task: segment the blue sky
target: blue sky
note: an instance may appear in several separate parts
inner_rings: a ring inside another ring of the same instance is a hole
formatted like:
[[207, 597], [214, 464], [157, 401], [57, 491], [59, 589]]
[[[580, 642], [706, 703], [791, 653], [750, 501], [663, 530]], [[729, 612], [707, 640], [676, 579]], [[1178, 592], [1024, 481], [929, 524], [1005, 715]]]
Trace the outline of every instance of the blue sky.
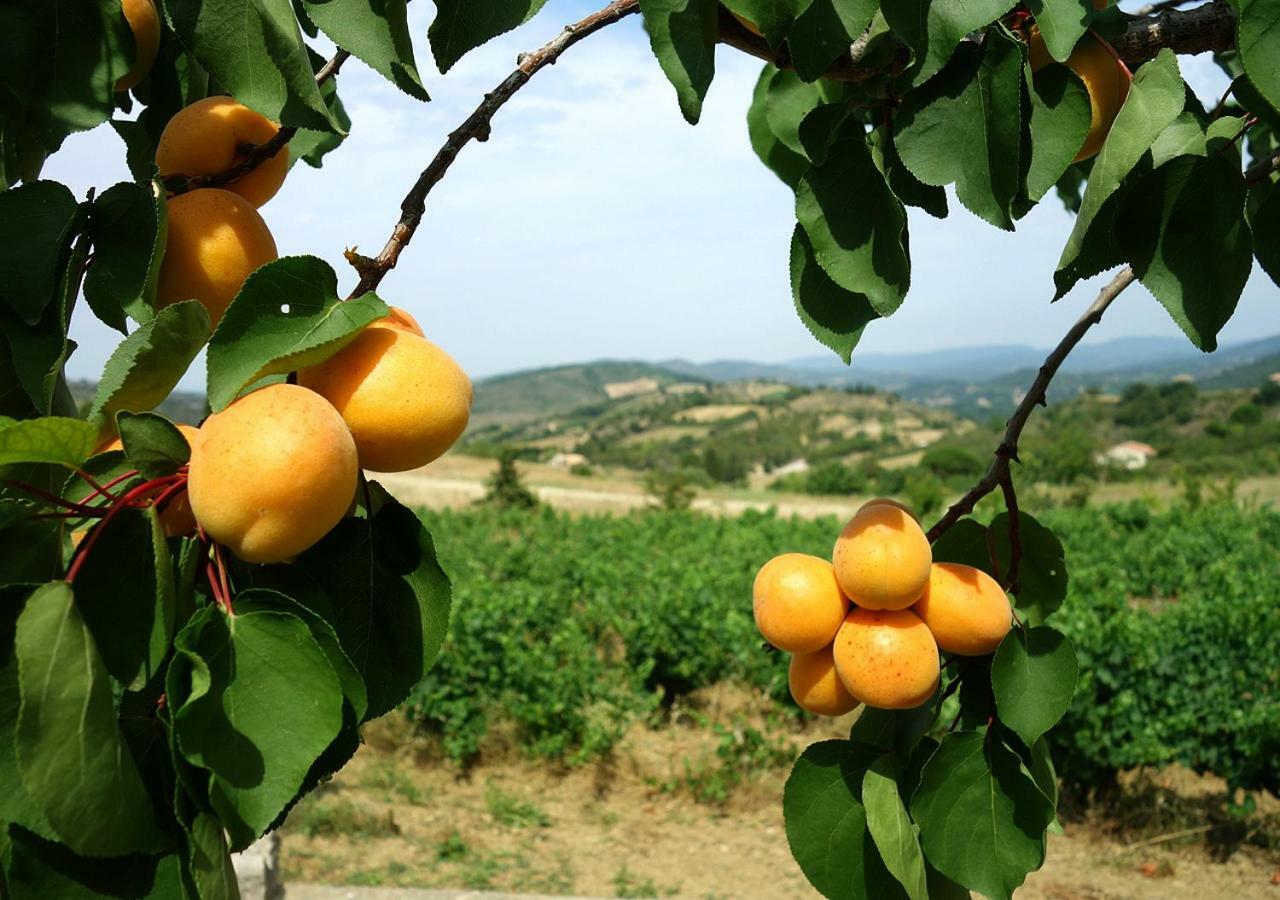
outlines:
[[[729, 357], [776, 361], [825, 352], [794, 315], [787, 273], [793, 195], [753, 157], [744, 118], [760, 63], [722, 46], [701, 125], [688, 127], [650, 51], [638, 17], [632, 17], [584, 41], [533, 80], [498, 114], [489, 143], [469, 146], [430, 198], [424, 223], [379, 294], [417, 316], [430, 336], [478, 377], [509, 370], [602, 358], [706, 360]], [[447, 135], [512, 67], [517, 53], [538, 46], [597, 4], [552, 0], [535, 20], [467, 56], [445, 77], [433, 71], [425, 36], [432, 5], [418, 2], [409, 7], [419, 62], [434, 102], [414, 102], [353, 58], [340, 74], [340, 90], [354, 123], [350, 137], [320, 171], [297, 165], [277, 197], [262, 209], [282, 254], [311, 253], [334, 264], [344, 288], [355, 283], [341, 253], [348, 245], [376, 254], [397, 218], [400, 199]], [[860, 348], [884, 353], [997, 343], [1053, 344], [1106, 279], [1091, 280], [1052, 306], [1052, 273], [1072, 218], [1049, 199], [1007, 235], [977, 220], [952, 199], [950, 218], [940, 221], [911, 210], [913, 287], [897, 314], [868, 328]], [[43, 173], [82, 191], [128, 178], [122, 144], [108, 127], [70, 138]], [[1145, 290], [1134, 286], [1115, 304], [1091, 341], [1131, 335], [1179, 335], [1176, 326]], [[1257, 270], [1223, 339], [1240, 341], [1280, 331], [1276, 287]], [[96, 378], [118, 338], [82, 311], [72, 328], [81, 347], [68, 366], [73, 377]], [[1215, 100], [1227, 83], [1207, 57], [1181, 58], [1184, 74], [1203, 97]], [[200, 387], [202, 363], [195, 364], [183, 386]]]

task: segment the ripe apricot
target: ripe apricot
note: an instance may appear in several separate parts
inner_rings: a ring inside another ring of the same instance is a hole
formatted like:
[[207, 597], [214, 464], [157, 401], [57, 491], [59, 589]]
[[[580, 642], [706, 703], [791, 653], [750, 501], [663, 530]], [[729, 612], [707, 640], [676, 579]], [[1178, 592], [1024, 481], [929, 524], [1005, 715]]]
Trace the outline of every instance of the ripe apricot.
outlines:
[[770, 560], [757, 572], [753, 587], [753, 612], [758, 629], [768, 642], [779, 649], [795, 653], [813, 652], [829, 645], [843, 622], [850, 603], [838, 586], [830, 563], [818, 557], [799, 553], [785, 553]]
[[123, 13], [134, 39], [134, 54], [131, 68], [117, 80], [115, 87], [116, 91], [126, 91], [142, 81], [150, 71], [158, 51], [161, 27], [158, 13], [153, 0], [122, 0]]
[[297, 372], [298, 383], [319, 393], [333, 404], [348, 425], [358, 450], [361, 467], [372, 471], [393, 472], [419, 468], [443, 454], [464, 433], [474, 392], [468, 376], [448, 354], [421, 336], [397, 327], [368, 327], [339, 352], [321, 364]]
[[[191, 509], [187, 491], [182, 491], [170, 498], [158, 515], [165, 534], [169, 537], [187, 536], [195, 532], [197, 522]], [[191, 425], [177, 424], [178, 429], [186, 439], [193, 448], [200, 431]]]
[[396, 328], [413, 333], [421, 337], [425, 337], [423, 330], [415, 318], [404, 309], [397, 307], [391, 307], [390, 314], [372, 323], [368, 327]]
[[168, 236], [157, 288], [157, 305], [161, 307], [184, 300], [197, 299], [205, 306], [215, 327], [250, 273], [262, 265], [277, 258], [276, 244], [266, 224], [253, 206], [236, 194], [221, 189], [205, 188], [182, 194], [168, 201]]
[[941, 650], [965, 656], [979, 656], [994, 652], [1012, 626], [1012, 614], [1007, 595], [996, 581], [984, 571], [967, 565], [952, 563], [935, 563], [932, 567], [929, 583], [924, 594], [912, 609], [926, 623]]
[[915, 708], [926, 702], [936, 689], [940, 674], [938, 647], [931, 633], [922, 620], [909, 610], [869, 610], [853, 607], [841, 626], [833, 645], [834, 665], [841, 681], [853, 696], [870, 707], [889, 709]]
[[245, 395], [205, 421], [192, 445], [188, 487], [191, 509], [207, 533], [248, 563], [282, 562], [309, 548], [343, 518], [356, 491], [358, 468], [355, 445], [339, 413], [321, 396], [298, 385], [274, 384]]
[[[1082, 146], [1073, 161], [1079, 162], [1092, 157], [1099, 152], [1126, 98], [1132, 78], [1126, 66], [1118, 60], [1111, 49], [1091, 33], [1086, 33], [1076, 46], [1066, 62], [1084, 84], [1090, 99], [1091, 117], [1089, 130]], [[1029, 40], [1029, 59], [1033, 73], [1054, 62], [1039, 32], [1033, 31]]]
[[931, 562], [931, 549], [919, 524], [898, 506], [879, 504], [867, 506], [848, 522], [835, 542], [833, 560], [835, 576], [841, 588], [854, 603], [866, 609], [904, 609], [919, 599], [928, 581]]
[[919, 520], [915, 513], [905, 504], [892, 498], [882, 497], [878, 497], [870, 500], [865, 503], [856, 511], [855, 515], [870, 507], [874, 506], [885, 505], [894, 507], [901, 510], [918, 522]]
[[[163, 130], [156, 149], [156, 162], [162, 177], [173, 175], [197, 176], [222, 174], [245, 160], [244, 146], [265, 144], [277, 134], [279, 126], [262, 115], [229, 97], [216, 96], [200, 100], [182, 109], [171, 118]], [[253, 170], [227, 185], [227, 189], [239, 195], [256, 207], [260, 207], [272, 198], [281, 186], [290, 166], [287, 144], [273, 156], [260, 162]]]
[[797, 653], [791, 657], [788, 672], [788, 681], [791, 694], [796, 703], [808, 712], [825, 716], [838, 716], [849, 712], [857, 706], [859, 701], [847, 690], [836, 673], [832, 648], [827, 646], [811, 653]]

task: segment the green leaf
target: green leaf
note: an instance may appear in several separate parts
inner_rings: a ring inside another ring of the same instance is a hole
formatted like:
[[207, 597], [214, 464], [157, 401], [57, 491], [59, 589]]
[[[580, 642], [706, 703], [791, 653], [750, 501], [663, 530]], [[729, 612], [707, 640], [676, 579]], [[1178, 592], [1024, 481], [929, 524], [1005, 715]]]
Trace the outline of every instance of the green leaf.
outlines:
[[1235, 0], [1234, 4], [1238, 12], [1237, 33], [1237, 47], [1244, 69], [1257, 92], [1275, 109], [1280, 109], [1280, 65], [1276, 65], [1280, 57], [1280, 0]]
[[[1116, 264], [1114, 240], [1110, 233], [1115, 222], [1104, 212], [1104, 207], [1165, 128], [1171, 125], [1185, 106], [1185, 89], [1174, 54], [1166, 48], [1154, 59], [1139, 68], [1124, 102], [1102, 148], [1094, 161], [1074, 227], [1059, 261], [1055, 278], [1058, 298], [1062, 296], [1077, 282]], [[1095, 247], [1086, 246], [1086, 240], [1096, 228]]]
[[147, 478], [157, 478], [173, 474], [190, 460], [190, 447], [186, 438], [177, 427], [162, 416], [152, 413], [135, 414], [123, 412], [117, 416], [118, 431], [129, 463]]
[[[826, 85], [804, 83], [795, 72], [787, 70], [774, 70], [775, 74], [770, 80], [765, 98], [765, 112], [770, 130], [792, 152], [807, 157], [808, 151], [800, 135], [800, 127], [812, 111], [830, 99], [830, 88]], [[826, 140], [823, 147], [829, 147], [831, 140]]]
[[760, 160], [786, 184], [794, 190], [801, 176], [809, 166], [809, 160], [785, 144], [772, 130], [768, 116], [768, 110], [770, 86], [779, 74], [779, 70], [770, 64], [765, 65], [754, 89], [752, 101], [747, 114], [748, 133], [752, 148]]
[[885, 900], [905, 896], [881, 859], [867, 827], [867, 814], [861, 799], [862, 779], [880, 752], [846, 741], [823, 741], [809, 746], [797, 760], [784, 788], [783, 807], [787, 837], [793, 856], [812, 885], [828, 900]]
[[133, 39], [118, 0], [13, 0], [0, 5], [0, 81], [27, 111], [43, 145], [51, 150], [57, 149], [66, 135], [96, 127], [110, 116], [116, 101], [115, 82], [129, 70], [133, 52]]
[[133, 900], [174, 900], [182, 896], [177, 859], [174, 855], [152, 856], [137, 854], [107, 858], [90, 858], [74, 854], [63, 845], [44, 839], [21, 828], [12, 828], [9, 833], [12, 845], [8, 868], [9, 884], [13, 898], [55, 898], [59, 900], [101, 900], [105, 897], [126, 898]]
[[902, 886], [911, 900], [929, 900], [925, 864], [916, 833], [900, 794], [898, 782], [899, 770], [895, 757], [890, 753], [878, 758], [865, 773], [862, 785], [862, 801], [866, 811], [867, 827], [887, 869]]
[[427, 31], [436, 64], [442, 73], [446, 72], [464, 55], [471, 50], [531, 19], [545, 4], [547, 0], [488, 0], [478, 3], [473, 0], [436, 0], [437, 15]]
[[797, 17], [806, 11], [813, 0], [721, 0], [723, 7], [753, 24], [771, 46], [777, 47], [787, 35]]
[[1078, 674], [1078, 664], [1071, 643], [1064, 635], [1049, 627], [1042, 626], [1028, 630], [1015, 629], [1008, 634], [997, 650], [992, 663], [991, 683], [1000, 720], [1015, 732], [1029, 746], [1061, 719], [1070, 705]]
[[125, 333], [125, 313], [138, 322], [149, 322], [154, 315], [154, 300], [166, 235], [166, 209], [162, 191], [154, 184], [120, 183], [109, 188], [95, 200], [90, 214], [89, 231], [95, 248], [83, 282], [85, 299], [98, 317], [109, 326]]
[[303, 0], [303, 5], [312, 21], [337, 45], [351, 52], [410, 96], [423, 101], [430, 99], [417, 70], [407, 18], [406, 0]]
[[25, 787], [61, 840], [73, 851], [84, 856], [115, 856], [133, 852], [152, 852], [164, 846], [144, 784], [118, 729], [109, 676], [67, 582], [51, 582], [32, 594], [17, 621], [15, 642], [22, 699], [17, 730], [17, 753]]
[[871, 133], [871, 147], [879, 168], [884, 172], [891, 190], [905, 204], [919, 208], [936, 218], [946, 218], [948, 211], [946, 191], [943, 187], [923, 184], [902, 162], [893, 139], [891, 130], [886, 127], [879, 127]]
[[27, 597], [32, 591], [31, 585], [10, 585], [0, 588], [0, 822], [15, 823], [49, 840], [57, 839], [39, 806], [34, 803], [22, 781], [16, 753], [16, 736], [20, 699], [17, 659], [14, 650], [15, 626]]
[[319, 615], [298, 601], [277, 591], [257, 588], [251, 588], [238, 594], [235, 599], [235, 608], [238, 614], [257, 611], [279, 611], [291, 613], [304, 621], [341, 682], [344, 695], [350, 704], [357, 720], [363, 719], [368, 707], [367, 692], [361, 675], [344, 649], [332, 625]]
[[97, 429], [85, 420], [57, 417], [45, 417], [36, 419], [0, 422], [0, 466], [22, 463], [47, 463], [73, 468], [80, 466], [93, 451], [97, 443]]
[[1009, 231], [1013, 228], [1012, 205], [1021, 185], [1022, 79], [1024, 45], [994, 30], [987, 34], [984, 50], [963, 50], [934, 80], [907, 95], [894, 119], [894, 141], [902, 161], [922, 183], [934, 185], [956, 184], [957, 197], [967, 208], [991, 224]]
[[911, 805], [912, 816], [920, 828], [921, 845], [929, 861], [945, 876], [988, 897], [1009, 899], [1028, 873], [1040, 867], [1044, 859], [1044, 831], [1055, 816], [1052, 806], [1030, 778], [1024, 774], [1016, 756], [1001, 744], [978, 732], [958, 732], [944, 735], [941, 746], [925, 766]]
[[1256, 188], [1263, 199], [1250, 207], [1248, 220], [1253, 236], [1254, 253], [1260, 265], [1276, 284], [1280, 284], [1280, 191], [1273, 182]]
[[860, 125], [853, 123], [847, 126], [842, 139], [833, 144], [823, 165], [811, 167], [802, 177], [796, 191], [796, 216], [810, 241], [817, 261], [833, 282], [848, 291], [865, 295], [878, 314], [888, 316], [901, 304], [909, 286], [910, 270], [906, 246], [906, 211], [891, 191], [873, 160]]
[[[915, 60], [910, 76], [912, 84], [921, 84], [945, 67], [960, 43], [968, 34], [996, 21], [1015, 5], [1015, 0], [971, 0], [965, 3], [957, 3], [952, 0], [903, 0], [882, 5], [882, 10], [892, 30], [914, 50]], [[987, 34], [989, 41], [995, 30]]]
[[175, 651], [183, 656], [188, 667], [170, 666], [168, 695], [175, 708], [173, 724], [180, 752], [189, 763], [209, 771], [208, 800], [228, 831], [233, 849], [241, 850], [262, 834], [297, 792], [311, 765], [341, 729], [343, 695], [339, 680], [305, 622], [295, 615], [274, 611], [257, 611], [229, 616], [211, 605], [201, 610], [174, 639]]
[[164, 8], [171, 26], [186, 49], [217, 84], [241, 103], [282, 124], [324, 131], [335, 129], [317, 86], [290, 0], [166, 0]]
[[653, 53], [676, 92], [681, 111], [688, 123], [695, 124], [700, 118], [703, 99], [714, 77], [716, 32], [718, 5], [716, 0], [641, 0], [640, 9]]
[[[337, 91], [337, 79], [329, 79], [321, 87], [321, 93], [338, 128], [338, 132], [328, 132], [300, 129], [289, 144], [290, 158], [294, 161], [302, 161], [314, 168], [321, 167], [324, 156], [341, 145], [352, 123]], [[316, 71], [328, 61], [308, 47], [308, 55]]]
[[1141, 282], [1153, 293], [1196, 347], [1209, 353], [1217, 347], [1217, 335], [1234, 312], [1252, 267], [1252, 238], [1243, 216], [1247, 189], [1237, 161], [1216, 151], [1208, 156], [1178, 156], [1140, 179], [1126, 196], [1117, 221], [1120, 242]]
[[1094, 12], [1091, 0], [1028, 0], [1027, 7], [1032, 14], [1051, 56], [1059, 62], [1066, 62], [1076, 44], [1088, 29], [1089, 22]]
[[991, 555], [988, 543], [988, 529], [973, 519], [966, 518], [959, 521], [934, 542], [932, 546], [932, 554], [934, 562], [948, 562], [965, 564], [992, 573]]
[[[1018, 574], [1019, 590], [1016, 596], [1015, 606], [1032, 625], [1039, 624], [1060, 607], [1066, 598], [1068, 587], [1068, 574], [1063, 545], [1053, 532], [1025, 511], [1019, 515], [1019, 528], [1021, 555]], [[998, 572], [1007, 572], [1010, 561], [1009, 522], [1008, 513], [1000, 513], [990, 524], [991, 541], [999, 566]]]
[[874, 748], [881, 752], [892, 751], [905, 755], [913, 750], [934, 721], [936, 713], [935, 703], [931, 701], [915, 708], [906, 710], [887, 710], [864, 706], [851, 728], [850, 740], [856, 744]]
[[37, 181], [0, 193], [0, 296], [23, 321], [30, 325], [38, 323], [46, 307], [55, 297], [80, 206], [68, 188], [57, 182]]
[[798, 16], [787, 35], [787, 42], [797, 74], [805, 81], [814, 81], [836, 60], [849, 52], [850, 45], [866, 30], [879, 5], [873, 0], [812, 0], [807, 9]]
[[[35, 514], [46, 510], [37, 504], [13, 499], [2, 499], [0, 503], [0, 585], [35, 585], [59, 577], [62, 573], [65, 529], [59, 521], [31, 518]], [[15, 491], [15, 496], [22, 496], [22, 491]]]
[[1088, 93], [1078, 76], [1064, 65], [1049, 65], [1032, 77], [1029, 65], [1024, 69], [1031, 104], [1030, 137], [1031, 156], [1026, 181], [1026, 190], [1030, 201], [1037, 202], [1056, 184], [1073, 161], [1083, 144], [1090, 128], [1091, 108]]
[[184, 881], [191, 896], [211, 900], [238, 900], [240, 894], [224, 831], [218, 819], [208, 813], [200, 812], [195, 815], [190, 823], [183, 826], [185, 838], [181, 862]]
[[343, 303], [337, 292], [337, 276], [328, 264], [314, 256], [295, 256], [273, 260], [251, 274], [227, 310], [211, 340], [208, 355], [208, 398], [214, 412], [222, 410], [247, 387], [267, 376], [286, 373], [323, 362], [355, 338], [366, 325], [388, 314], [389, 308], [372, 292]]
[[161, 524], [154, 510], [127, 510], [115, 517], [102, 531], [75, 579], [77, 608], [98, 649], [106, 671], [124, 686], [138, 689], [151, 680], [162, 667], [174, 630], [176, 590], [172, 562]]
[[867, 323], [880, 317], [865, 296], [845, 290], [835, 283], [817, 263], [810, 240], [798, 224], [792, 235], [790, 263], [792, 292], [797, 312], [808, 330], [819, 342], [833, 350], [847, 365]]
[[198, 301], [191, 300], [170, 305], [160, 310], [152, 320], [142, 325], [117, 346], [105, 366], [89, 416], [94, 422], [111, 423], [119, 410], [145, 411], [154, 407], [168, 396], [209, 338], [209, 319], [207, 311]]

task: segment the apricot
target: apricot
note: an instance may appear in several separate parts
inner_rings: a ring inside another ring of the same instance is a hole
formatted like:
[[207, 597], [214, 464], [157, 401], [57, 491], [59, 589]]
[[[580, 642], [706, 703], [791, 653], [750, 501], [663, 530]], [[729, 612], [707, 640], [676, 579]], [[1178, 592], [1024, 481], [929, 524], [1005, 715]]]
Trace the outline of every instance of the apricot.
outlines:
[[[215, 96], [192, 103], [175, 114], [163, 129], [157, 146], [155, 158], [161, 177], [173, 175], [200, 176], [222, 174], [245, 160], [245, 147], [265, 144], [277, 134], [279, 126], [259, 113], [229, 97]], [[289, 154], [287, 144], [273, 156], [260, 162], [253, 170], [227, 185], [227, 189], [246, 199], [255, 207], [261, 207], [277, 193], [289, 169]]]
[[153, 0], [122, 0], [123, 13], [134, 39], [134, 55], [131, 68], [116, 81], [115, 91], [126, 91], [142, 81], [150, 71], [158, 52], [161, 28], [159, 16]]
[[753, 587], [753, 611], [757, 628], [768, 642], [779, 649], [795, 653], [813, 652], [829, 645], [843, 622], [850, 603], [838, 586], [830, 563], [818, 557], [799, 553], [785, 553], [770, 560], [757, 572]]
[[[1083, 144], [1073, 162], [1079, 162], [1092, 157], [1099, 152], [1127, 96], [1132, 77], [1126, 66], [1118, 60], [1110, 48], [1091, 33], [1087, 33], [1076, 46], [1066, 62], [1084, 84], [1090, 99], [1091, 115], [1090, 127]], [[1033, 73], [1054, 62], [1039, 31], [1034, 29], [1029, 38], [1029, 59]]]
[[939, 682], [940, 672], [938, 646], [924, 622], [910, 610], [870, 610], [853, 607], [841, 626], [833, 644], [834, 666], [842, 683], [855, 698], [870, 707], [885, 709], [917, 708], [932, 696]]
[[758, 37], [763, 37], [762, 33], [759, 29], [753, 22], [737, 13], [731, 12], [732, 17], [747, 30]]
[[[193, 534], [196, 528], [196, 521], [190, 505], [188, 492], [184, 490], [169, 499], [159, 513], [160, 522], [167, 537], [178, 537]], [[178, 429], [186, 439], [189, 445], [193, 448], [200, 431], [191, 425], [177, 424]]]
[[398, 327], [368, 327], [344, 348], [323, 363], [297, 372], [298, 384], [316, 391], [336, 408], [349, 427], [359, 453], [360, 466], [371, 471], [394, 472], [418, 468], [439, 457], [461, 436], [468, 422], [473, 391], [469, 378], [448, 354], [419, 335]]
[[423, 330], [415, 318], [403, 308], [391, 307], [390, 314], [372, 323], [368, 327], [396, 328], [413, 333], [421, 337], [425, 337]]
[[829, 645], [811, 653], [798, 653], [792, 656], [788, 671], [788, 681], [791, 694], [796, 703], [808, 712], [825, 716], [838, 716], [850, 712], [860, 703], [845, 687], [836, 673], [832, 649]]
[[323, 397], [301, 386], [275, 383], [246, 395], [206, 420], [192, 444], [188, 489], [191, 510], [208, 535], [249, 563], [286, 561], [310, 547], [343, 518], [357, 489], [358, 465], [355, 444], [340, 415]]
[[277, 258], [276, 245], [269, 229], [254, 207], [238, 195], [222, 189], [205, 188], [178, 195], [168, 201], [168, 238], [160, 270], [156, 300], [159, 307], [190, 299], [197, 299], [205, 306], [215, 327], [249, 275], [260, 266]]
[[882, 497], [878, 497], [867, 501], [856, 511], [855, 515], [872, 506], [886, 505], [900, 509], [913, 519], [919, 521], [918, 516], [905, 504], [892, 498]]
[[1007, 596], [998, 583], [984, 571], [967, 565], [952, 563], [935, 563], [932, 567], [928, 588], [912, 609], [927, 625], [941, 650], [964, 656], [980, 656], [994, 652], [1012, 626], [1012, 610]]
[[919, 599], [928, 581], [932, 559], [930, 546], [919, 524], [906, 512], [896, 506], [877, 504], [866, 507], [848, 522], [835, 542], [833, 560], [835, 577], [844, 593], [856, 604], [866, 609], [904, 609]]

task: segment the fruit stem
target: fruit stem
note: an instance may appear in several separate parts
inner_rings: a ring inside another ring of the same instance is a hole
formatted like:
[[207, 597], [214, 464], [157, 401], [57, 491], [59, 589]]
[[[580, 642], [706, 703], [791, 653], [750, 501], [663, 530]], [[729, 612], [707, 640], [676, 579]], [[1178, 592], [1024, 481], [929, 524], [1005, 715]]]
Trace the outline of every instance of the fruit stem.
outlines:
[[52, 505], [86, 516], [102, 515], [101, 510], [63, 498], [32, 485], [13, 480], [5, 480], [7, 485], [39, 498]]
[[83, 567], [85, 561], [101, 535], [107, 528], [115, 517], [125, 508], [145, 508], [152, 504], [147, 495], [163, 490], [176, 483], [185, 483], [186, 476], [183, 472], [147, 481], [133, 488], [115, 501], [103, 517], [101, 522], [94, 528], [77, 550], [64, 580], [71, 585]]

